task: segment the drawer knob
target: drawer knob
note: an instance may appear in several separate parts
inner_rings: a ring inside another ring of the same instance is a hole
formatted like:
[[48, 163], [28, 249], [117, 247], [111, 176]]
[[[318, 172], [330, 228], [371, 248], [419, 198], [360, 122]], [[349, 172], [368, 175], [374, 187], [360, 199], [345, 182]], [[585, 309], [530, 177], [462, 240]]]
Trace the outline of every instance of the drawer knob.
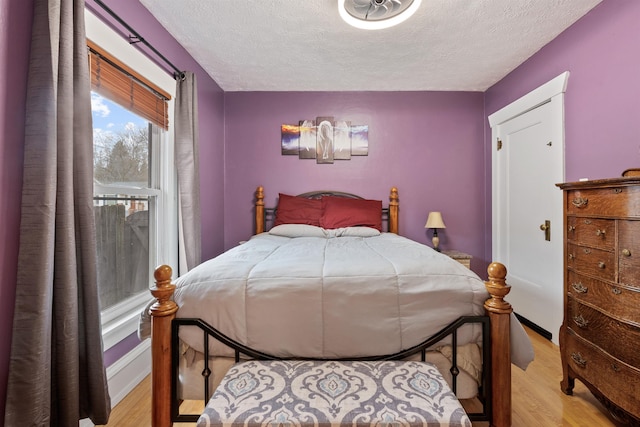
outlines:
[[571, 225], [569, 225], [568, 228], [568, 232], [574, 232], [576, 228], [575, 226]]
[[598, 267], [601, 269], [605, 269], [606, 265], [603, 261], [601, 261], [598, 263]]
[[619, 372], [620, 370], [619, 366], [617, 364], [613, 363], [612, 365], [611, 363], [611, 367], [614, 372]]
[[581, 354], [579, 352], [577, 353], [573, 352], [571, 355], [572, 360], [579, 366], [583, 368], [585, 368], [587, 363], [587, 360], [583, 358]]
[[571, 260], [575, 259], [575, 255], [571, 253], [569, 253], [568, 256], [569, 259]]
[[597, 229], [596, 231], [596, 235], [598, 236], [605, 237], [606, 233], [606, 231], [604, 230]]
[[586, 293], [588, 292], [588, 288], [583, 285], [582, 283], [578, 282], [572, 284], [572, 288], [577, 292], [580, 293]]
[[588, 325], [589, 321], [585, 319], [582, 315], [577, 315], [579, 316], [575, 316], [573, 320], [580, 328], [586, 328]]
[[622, 251], [622, 255], [626, 257], [630, 257], [631, 255], [631, 251], [628, 249], [623, 249]]
[[575, 207], [580, 208], [586, 207], [588, 203], [588, 199], [587, 198], [577, 197], [572, 200], [572, 203]]
[[618, 288], [614, 288], [616, 287], [612, 288], [612, 292], [616, 295], [621, 295], [622, 293], [622, 291]]

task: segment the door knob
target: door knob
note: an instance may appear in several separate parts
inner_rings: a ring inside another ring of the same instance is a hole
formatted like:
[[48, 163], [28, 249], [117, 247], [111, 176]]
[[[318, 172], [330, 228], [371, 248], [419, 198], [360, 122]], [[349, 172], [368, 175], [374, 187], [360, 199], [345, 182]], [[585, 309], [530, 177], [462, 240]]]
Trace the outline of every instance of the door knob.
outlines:
[[545, 239], [546, 241], [550, 241], [550, 228], [551, 228], [549, 220], [545, 220], [545, 223], [540, 225], [540, 230], [544, 231], [545, 233]]

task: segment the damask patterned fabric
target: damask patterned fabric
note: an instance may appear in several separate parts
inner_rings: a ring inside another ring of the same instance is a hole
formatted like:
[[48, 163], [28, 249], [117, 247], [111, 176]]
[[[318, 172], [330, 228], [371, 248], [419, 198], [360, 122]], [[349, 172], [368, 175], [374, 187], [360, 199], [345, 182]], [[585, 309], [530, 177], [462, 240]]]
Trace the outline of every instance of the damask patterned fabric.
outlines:
[[408, 361], [341, 361], [266, 361], [252, 360], [235, 364], [223, 379], [198, 421], [197, 427], [222, 426], [284, 426], [387, 426], [391, 427], [420, 426], [460, 426], [471, 427], [471, 422], [453, 393], [435, 366], [429, 363]]

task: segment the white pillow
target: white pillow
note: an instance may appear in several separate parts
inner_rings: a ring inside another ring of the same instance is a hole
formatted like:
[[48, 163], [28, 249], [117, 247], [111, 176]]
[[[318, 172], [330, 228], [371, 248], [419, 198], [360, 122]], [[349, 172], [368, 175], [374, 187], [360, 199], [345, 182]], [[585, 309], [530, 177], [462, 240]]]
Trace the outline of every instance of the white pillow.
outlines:
[[380, 231], [374, 228], [361, 226], [356, 226], [354, 227], [347, 227], [328, 230], [324, 230], [329, 233], [329, 237], [372, 237], [381, 235]]
[[325, 230], [319, 227], [310, 225], [302, 224], [281, 224], [270, 229], [269, 234], [286, 237], [321, 237], [326, 238], [327, 234]]

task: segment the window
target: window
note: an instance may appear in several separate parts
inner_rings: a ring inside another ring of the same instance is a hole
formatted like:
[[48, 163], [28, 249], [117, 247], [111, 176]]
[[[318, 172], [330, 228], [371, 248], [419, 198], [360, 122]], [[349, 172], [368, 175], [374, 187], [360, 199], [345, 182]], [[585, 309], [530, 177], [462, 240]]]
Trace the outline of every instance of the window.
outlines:
[[152, 173], [159, 165], [153, 162], [153, 151], [161, 144], [163, 131], [156, 126], [96, 92], [92, 92], [94, 163], [94, 209], [96, 225], [98, 264], [98, 286], [102, 310], [111, 308], [143, 292], [147, 298], [150, 279], [151, 258], [155, 258], [155, 251], [150, 241], [155, 229], [157, 215], [152, 214], [158, 207], [159, 186]]
[[136, 331], [141, 310], [152, 299], [148, 289], [153, 283], [153, 268], [161, 263], [175, 264], [177, 256], [177, 214], [175, 200], [175, 179], [172, 132], [168, 132], [172, 110], [172, 94], [175, 89], [174, 79], [130, 45], [91, 14], [86, 13], [89, 58], [92, 84], [93, 141], [94, 151], [94, 199], [98, 260], [98, 288], [101, 302], [104, 346], [106, 350]]

